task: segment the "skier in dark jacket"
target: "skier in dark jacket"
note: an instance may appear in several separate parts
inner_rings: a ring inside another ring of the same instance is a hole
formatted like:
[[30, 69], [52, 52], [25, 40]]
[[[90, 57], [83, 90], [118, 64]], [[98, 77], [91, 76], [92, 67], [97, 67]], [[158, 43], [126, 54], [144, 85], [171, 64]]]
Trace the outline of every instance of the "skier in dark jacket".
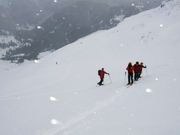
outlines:
[[109, 74], [108, 75], [110, 74], [108, 73], [103, 69], [105, 68], [100, 69], [102, 70], [98, 70], [98, 74], [100, 78], [100, 82], [96, 83], [100, 86], [103, 85], [104, 78], [105, 74]]
[[134, 73], [134, 79], [136, 82], [139, 78], [140, 68], [139, 62], [137, 62], [133, 65]]
[[141, 78], [142, 70], [144, 68], [148, 68], [142, 64], [144, 63], [142, 61], [139, 65], [139, 75], [138, 73], [139, 76], [137, 77]]
[[133, 70], [134, 70], [131, 62], [130, 62], [127, 67], [126, 69], [128, 72], [128, 84], [126, 85], [132, 85], [133, 83]]

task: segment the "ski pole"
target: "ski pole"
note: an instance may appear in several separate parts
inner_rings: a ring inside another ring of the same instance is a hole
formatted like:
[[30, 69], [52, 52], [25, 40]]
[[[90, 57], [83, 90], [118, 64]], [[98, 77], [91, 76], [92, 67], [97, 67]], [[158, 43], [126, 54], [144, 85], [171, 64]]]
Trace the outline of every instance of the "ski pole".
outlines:
[[148, 70], [146, 66], [146, 77], [148, 74]]
[[112, 79], [111, 79], [110, 75], [108, 75], [110, 80], [110, 83], [112, 83]]
[[126, 82], [126, 71], [125, 73], [124, 80], [124, 85]]

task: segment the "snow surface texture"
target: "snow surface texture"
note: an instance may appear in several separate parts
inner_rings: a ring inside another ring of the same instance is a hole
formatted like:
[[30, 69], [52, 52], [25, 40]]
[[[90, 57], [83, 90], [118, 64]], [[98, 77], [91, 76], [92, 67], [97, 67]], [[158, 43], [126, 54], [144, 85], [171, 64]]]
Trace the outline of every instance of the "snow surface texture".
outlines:
[[[1, 62], [0, 71], [0, 104], [1, 108], [0, 113], [0, 134], [3, 135], [180, 135], [180, 78], [179, 80], [180, 73], [179, 53], [180, 47], [180, 6], [179, 1], [171, 1], [163, 7], [144, 12], [126, 19], [115, 28], [109, 30], [97, 32], [57, 51], [41, 59], [34, 62], [26, 62], [20, 66], [9, 66]], [[138, 61], [143, 61], [148, 68], [144, 70], [142, 78], [132, 86], [128, 88], [124, 85], [128, 82], [125, 75], [125, 69], [129, 61], [135, 62]], [[107, 75], [104, 82], [106, 86], [96, 87], [96, 83], [100, 80], [97, 75], [97, 70], [103, 67], [112, 75], [110, 79]]]

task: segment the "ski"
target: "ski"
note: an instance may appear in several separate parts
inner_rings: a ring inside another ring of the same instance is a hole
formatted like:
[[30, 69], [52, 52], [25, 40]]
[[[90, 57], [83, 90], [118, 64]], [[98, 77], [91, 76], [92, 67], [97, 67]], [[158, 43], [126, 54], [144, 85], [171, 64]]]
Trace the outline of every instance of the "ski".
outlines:
[[127, 84], [126, 87], [127, 88], [131, 87], [133, 84]]

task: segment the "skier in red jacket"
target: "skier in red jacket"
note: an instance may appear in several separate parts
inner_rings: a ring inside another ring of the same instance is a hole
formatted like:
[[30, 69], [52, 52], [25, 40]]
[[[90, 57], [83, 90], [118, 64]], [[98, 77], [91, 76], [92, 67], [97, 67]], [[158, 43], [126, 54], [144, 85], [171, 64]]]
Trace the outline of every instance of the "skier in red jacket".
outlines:
[[98, 70], [98, 74], [100, 78], [100, 82], [96, 83], [100, 86], [103, 85], [104, 78], [105, 74], [109, 74], [108, 75], [110, 74], [108, 73], [103, 69], [105, 68], [100, 69], [102, 70]]
[[137, 62], [133, 65], [134, 73], [134, 79], [136, 82], [139, 78], [140, 68], [139, 62]]
[[142, 70], [144, 68], [148, 68], [142, 64], [144, 63], [142, 61], [139, 65], [139, 72], [138, 77], [141, 78]]
[[128, 84], [126, 85], [132, 85], [133, 83], [133, 70], [134, 70], [131, 62], [130, 61], [126, 69], [128, 72]]

